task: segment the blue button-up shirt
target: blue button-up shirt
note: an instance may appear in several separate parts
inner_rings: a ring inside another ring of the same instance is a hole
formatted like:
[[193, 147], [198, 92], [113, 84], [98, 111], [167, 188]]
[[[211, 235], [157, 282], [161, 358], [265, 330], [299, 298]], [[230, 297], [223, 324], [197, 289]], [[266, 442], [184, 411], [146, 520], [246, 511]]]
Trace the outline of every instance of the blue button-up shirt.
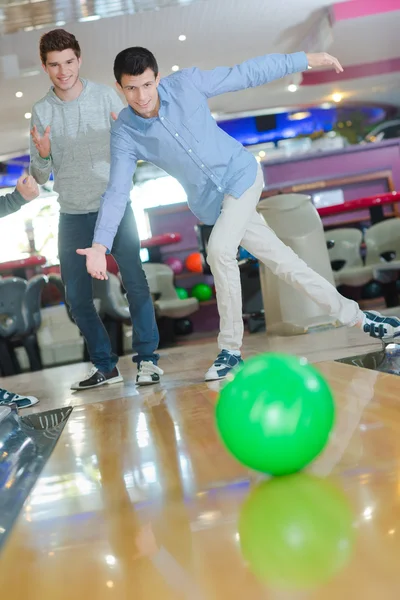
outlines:
[[306, 70], [308, 66], [306, 54], [301, 52], [292, 54], [272, 54], [252, 59], [231, 68], [221, 67], [208, 71], [203, 71], [196, 68], [185, 69], [162, 79], [158, 88], [160, 103], [158, 116], [146, 119], [138, 116], [130, 106], [122, 110], [112, 128], [111, 137], [111, 168], [109, 184], [102, 200], [93, 241], [110, 249], [130, 196], [131, 184], [137, 161], [142, 160], [153, 163], [178, 180], [185, 190], [190, 208], [199, 220], [210, 225], [214, 224], [220, 213], [224, 195], [228, 194], [238, 198], [255, 182], [257, 168], [256, 159], [240, 143], [219, 128], [208, 107], [207, 99], [220, 94], [262, 85], [292, 73]]

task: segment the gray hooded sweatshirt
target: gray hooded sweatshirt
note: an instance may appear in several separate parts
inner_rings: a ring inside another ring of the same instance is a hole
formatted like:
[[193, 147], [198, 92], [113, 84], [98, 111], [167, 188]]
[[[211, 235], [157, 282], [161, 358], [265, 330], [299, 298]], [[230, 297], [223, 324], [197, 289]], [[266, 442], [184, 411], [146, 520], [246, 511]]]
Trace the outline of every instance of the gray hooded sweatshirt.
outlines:
[[41, 158], [32, 141], [30, 149], [31, 163], [30, 172], [39, 184], [46, 183], [52, 171], [54, 175], [54, 189], [59, 195], [58, 199], [62, 213], [79, 214], [98, 211], [102, 195], [105, 191], [108, 183], [110, 168], [110, 129], [112, 122], [111, 112], [119, 113], [124, 106], [117, 93], [111, 87], [81, 79], [84, 88], [76, 100], [66, 102], [59, 99], [52, 87], [45, 97], [36, 103], [32, 109], [31, 128], [36, 125], [40, 134], [50, 125], [51, 155], [49, 160]]

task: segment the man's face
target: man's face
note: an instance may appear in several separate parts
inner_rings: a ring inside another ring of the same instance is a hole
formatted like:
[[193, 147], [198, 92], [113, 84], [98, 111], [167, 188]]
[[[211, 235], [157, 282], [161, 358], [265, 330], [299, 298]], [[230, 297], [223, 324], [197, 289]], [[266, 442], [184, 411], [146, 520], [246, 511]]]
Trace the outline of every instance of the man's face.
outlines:
[[121, 84], [117, 83], [117, 87], [122, 91], [128, 103], [136, 113], [145, 118], [149, 118], [157, 115], [158, 111], [158, 93], [157, 89], [160, 79], [160, 75], [156, 76], [149, 67], [143, 74], [135, 76], [124, 74], [121, 79]]
[[49, 76], [54, 87], [64, 92], [69, 90], [75, 86], [79, 78], [79, 71], [81, 63], [81, 58], [78, 59], [72, 49], [67, 49], [62, 51], [53, 51], [48, 53], [46, 63], [43, 67], [46, 72]]

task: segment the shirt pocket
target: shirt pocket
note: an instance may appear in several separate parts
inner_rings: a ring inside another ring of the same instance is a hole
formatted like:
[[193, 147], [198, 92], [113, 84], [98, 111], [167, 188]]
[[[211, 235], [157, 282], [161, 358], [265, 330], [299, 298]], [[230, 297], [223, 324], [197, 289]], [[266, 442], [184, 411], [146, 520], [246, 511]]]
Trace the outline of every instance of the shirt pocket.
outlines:
[[182, 121], [183, 126], [198, 143], [200, 143], [204, 136], [205, 126], [205, 109], [206, 107], [202, 104], [200, 104], [189, 117]]

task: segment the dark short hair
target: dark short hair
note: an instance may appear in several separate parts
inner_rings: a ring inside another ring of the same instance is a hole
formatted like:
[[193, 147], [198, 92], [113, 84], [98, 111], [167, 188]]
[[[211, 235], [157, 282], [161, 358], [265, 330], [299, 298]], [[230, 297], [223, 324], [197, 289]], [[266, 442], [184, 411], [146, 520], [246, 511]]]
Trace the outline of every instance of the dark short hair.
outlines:
[[149, 67], [154, 73], [155, 77], [157, 77], [159, 71], [157, 62], [153, 54], [145, 48], [141, 47], [131, 47], [120, 52], [116, 57], [114, 63], [114, 74], [116, 81], [121, 84], [122, 75], [142, 75]]
[[74, 35], [62, 29], [57, 29], [50, 31], [41, 36], [39, 47], [41, 62], [45, 65], [47, 60], [47, 56], [49, 52], [66, 50], [70, 49], [74, 51], [76, 57], [79, 59], [81, 55], [81, 50], [79, 44]]

